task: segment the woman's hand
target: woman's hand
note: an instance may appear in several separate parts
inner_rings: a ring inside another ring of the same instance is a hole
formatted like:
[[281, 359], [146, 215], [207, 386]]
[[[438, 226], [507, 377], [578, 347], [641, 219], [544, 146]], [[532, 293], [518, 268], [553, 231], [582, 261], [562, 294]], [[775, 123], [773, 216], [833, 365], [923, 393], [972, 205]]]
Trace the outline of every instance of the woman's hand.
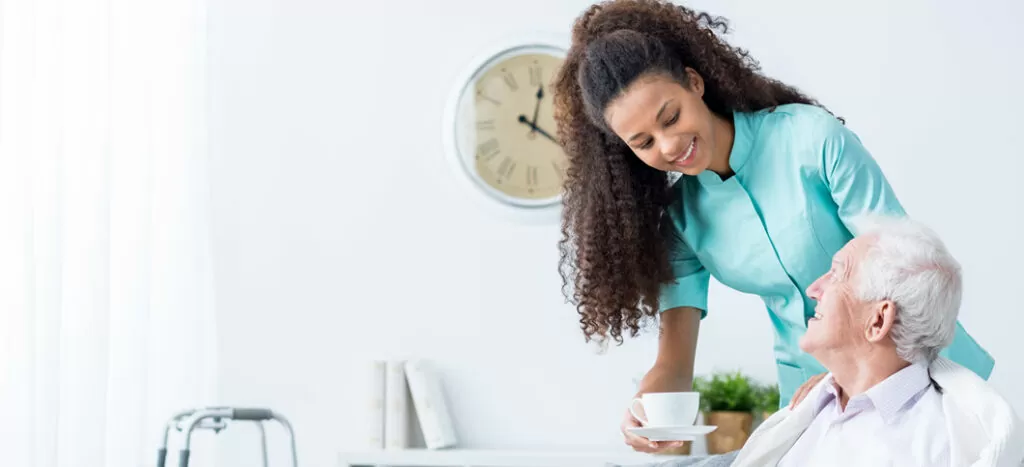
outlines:
[[799, 387], [790, 401], [789, 408], [791, 409], [795, 407], [803, 400], [813, 387], [821, 381], [827, 373], [822, 373], [812, 377]]
[[647, 438], [637, 435], [628, 431], [629, 428], [641, 427], [642, 425], [632, 414], [627, 408], [620, 427], [626, 443], [636, 451], [648, 453], [655, 453], [679, 447], [683, 445], [684, 441], [660, 441], [652, 441]]
[[[640, 389], [635, 397], [640, 397], [643, 393], [654, 392], [672, 392], [689, 391], [692, 385], [687, 383], [677, 369], [660, 367], [656, 366], [647, 373], [640, 384]], [[684, 441], [665, 441], [657, 442], [630, 432], [630, 428], [642, 427], [642, 423], [636, 419], [627, 406], [620, 427], [620, 429], [624, 437], [625, 443], [638, 452], [655, 453], [683, 446]], [[646, 416], [640, 404], [636, 404], [635, 408], [641, 416]]]

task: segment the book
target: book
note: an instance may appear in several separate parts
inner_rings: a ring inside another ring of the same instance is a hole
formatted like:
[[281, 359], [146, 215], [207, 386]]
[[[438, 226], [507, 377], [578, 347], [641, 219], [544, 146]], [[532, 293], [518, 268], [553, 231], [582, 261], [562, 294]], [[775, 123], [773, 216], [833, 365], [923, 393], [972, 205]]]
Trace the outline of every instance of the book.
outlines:
[[386, 449], [404, 449], [409, 447], [410, 411], [408, 401], [408, 392], [405, 371], [405, 362], [401, 360], [388, 360], [386, 366], [385, 391], [386, 402], [385, 407], [385, 431], [384, 440]]
[[366, 409], [366, 424], [367, 430], [365, 439], [367, 448], [373, 450], [384, 449], [384, 442], [386, 419], [385, 411], [386, 389], [386, 373], [387, 365], [386, 361], [377, 360], [372, 362], [368, 365], [369, 379], [367, 388]]
[[457, 445], [457, 438], [448, 404], [445, 398], [440, 376], [430, 364], [423, 360], [412, 360], [405, 363], [405, 373], [415, 410], [427, 449], [434, 449], [450, 448]]

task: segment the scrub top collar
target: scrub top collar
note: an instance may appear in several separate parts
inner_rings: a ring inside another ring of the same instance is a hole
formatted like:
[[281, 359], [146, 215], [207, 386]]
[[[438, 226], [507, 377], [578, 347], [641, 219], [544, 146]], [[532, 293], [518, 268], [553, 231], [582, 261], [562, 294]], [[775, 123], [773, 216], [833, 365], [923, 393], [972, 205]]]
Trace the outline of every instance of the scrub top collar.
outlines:
[[[753, 147], [753, 132], [750, 121], [740, 112], [733, 112], [733, 116], [734, 136], [729, 158], [729, 164], [734, 174], [738, 174], [749, 158], [751, 152]], [[709, 188], [722, 185], [725, 182], [718, 174], [711, 170], [705, 170], [697, 174], [697, 178], [704, 186]]]

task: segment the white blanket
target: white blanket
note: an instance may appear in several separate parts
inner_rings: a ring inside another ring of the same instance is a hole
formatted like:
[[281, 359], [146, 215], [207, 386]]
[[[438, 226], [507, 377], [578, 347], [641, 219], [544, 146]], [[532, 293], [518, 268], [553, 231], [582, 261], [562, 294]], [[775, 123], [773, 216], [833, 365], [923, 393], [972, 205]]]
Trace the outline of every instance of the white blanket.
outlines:
[[[1010, 404], [975, 373], [947, 359], [939, 357], [930, 367], [930, 375], [942, 390], [943, 409], [950, 441], [951, 466], [992, 467], [1018, 467], [1024, 464], [1024, 427]], [[782, 409], [761, 424], [746, 443], [733, 463], [732, 467], [763, 467], [776, 465], [794, 444], [815, 416], [813, 404], [801, 403], [792, 410]], [[807, 396], [805, 400], [817, 400], [826, 380], [822, 380]]]

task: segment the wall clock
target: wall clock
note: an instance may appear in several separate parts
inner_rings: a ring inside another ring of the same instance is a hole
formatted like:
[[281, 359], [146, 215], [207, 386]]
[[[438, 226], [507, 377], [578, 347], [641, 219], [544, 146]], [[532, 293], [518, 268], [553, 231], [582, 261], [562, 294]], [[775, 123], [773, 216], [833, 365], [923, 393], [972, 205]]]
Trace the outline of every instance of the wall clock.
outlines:
[[560, 201], [567, 157], [557, 141], [551, 84], [565, 57], [566, 47], [550, 37], [532, 35], [517, 37], [496, 46], [476, 59], [456, 82], [446, 110], [444, 125], [446, 153], [461, 177], [469, 181], [472, 189], [486, 198], [516, 211], [556, 209]]

